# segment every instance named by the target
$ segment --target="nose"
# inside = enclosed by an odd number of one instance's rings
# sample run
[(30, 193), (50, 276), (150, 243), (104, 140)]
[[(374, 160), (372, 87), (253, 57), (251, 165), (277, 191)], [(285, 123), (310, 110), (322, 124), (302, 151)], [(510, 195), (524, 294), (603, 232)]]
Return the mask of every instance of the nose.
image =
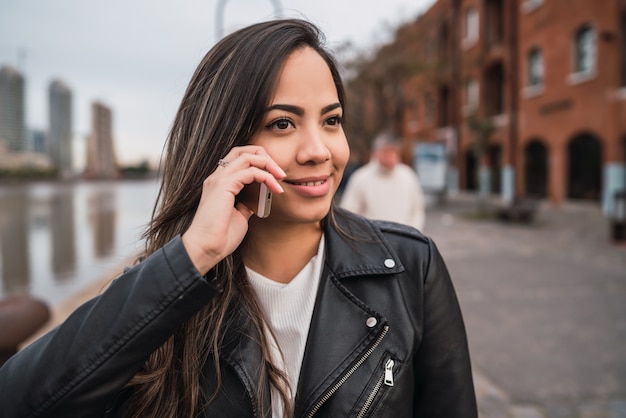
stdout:
[(321, 126), (312, 126), (305, 129), (301, 138), (301, 143), (297, 154), (296, 159), (299, 164), (319, 164), (331, 159), (331, 153), (326, 144), (327, 135)]

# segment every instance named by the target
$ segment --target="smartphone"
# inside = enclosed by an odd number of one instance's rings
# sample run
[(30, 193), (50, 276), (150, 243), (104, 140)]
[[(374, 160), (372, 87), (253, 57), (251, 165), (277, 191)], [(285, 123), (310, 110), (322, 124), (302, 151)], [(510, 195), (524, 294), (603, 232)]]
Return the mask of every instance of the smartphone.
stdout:
[(261, 183), (259, 189), (259, 193), (257, 210), (256, 215), (260, 218), (265, 218), (269, 216), (271, 210), (272, 194), (264, 183)]
[(238, 198), (243, 203), (260, 218), (265, 218), (269, 216), (271, 208), (272, 194), (264, 183), (259, 184), (255, 183), (244, 187)]

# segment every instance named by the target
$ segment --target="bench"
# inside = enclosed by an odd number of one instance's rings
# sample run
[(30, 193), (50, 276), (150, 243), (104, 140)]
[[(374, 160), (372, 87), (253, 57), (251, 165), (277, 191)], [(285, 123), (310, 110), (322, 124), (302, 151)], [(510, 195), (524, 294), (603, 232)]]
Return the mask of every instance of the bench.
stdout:
[(504, 206), (501, 206), (496, 209), (496, 216), (503, 221), (520, 222), (528, 223), (532, 221), (538, 209), (539, 203), (538, 198), (527, 196), (515, 197), (512, 202)]
[(0, 299), (0, 366), (14, 354), (18, 351), (19, 345), (31, 336), (50, 319), (50, 314), (49, 308), (45, 302), (33, 298), (27, 295), (17, 295), (13, 296), (7, 296)]

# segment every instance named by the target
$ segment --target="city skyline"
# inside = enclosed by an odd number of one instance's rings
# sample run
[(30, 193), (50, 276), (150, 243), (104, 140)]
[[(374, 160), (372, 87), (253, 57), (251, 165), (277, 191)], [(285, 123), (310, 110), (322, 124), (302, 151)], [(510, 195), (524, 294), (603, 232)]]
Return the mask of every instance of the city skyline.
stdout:
[[(22, 73), (11, 65), (0, 66), (0, 169), (17, 169), (38, 167), (45, 171), (54, 167), (58, 179), (68, 179), (85, 175), (89, 178), (118, 178), (120, 168), (115, 155), (115, 145), (113, 139), (113, 111), (105, 104), (97, 100), (91, 102), (90, 128), (84, 147), (77, 147), (73, 138), (73, 92), (63, 80), (56, 78), (49, 83), (47, 91), (47, 126), (43, 129), (33, 128), (28, 125), (25, 116), (25, 87), (27, 83)], [(81, 163), (73, 164), (77, 158)]]
[[(90, 104), (96, 100), (108, 105), (116, 115), (113, 133), (120, 164), (131, 164), (146, 160), (156, 165), (180, 100), (195, 66), (216, 40), (216, 12), (214, 3), (194, 1), (181, 5), (162, 2), (135, 2), (129, 4), (116, 0), (103, 5), (90, 5), (68, 0), (63, 7), (38, 0), (25, 5), (15, 1), (4, 2), (0, 7), (0, 64), (17, 66), (26, 81), (26, 124), (29, 131), (47, 129), (47, 87), (56, 78), (63, 80), (73, 92), (73, 140), (77, 167), (84, 164), (90, 121)], [(319, 25), (326, 34), (329, 46), (336, 49), (349, 40), (361, 49), (388, 41), (399, 23), (412, 20), (432, 4), (433, 0), (412, 2), (396, 0), (381, 7), (377, 4), (348, 1), (339, 4), (323, 1), (312, 4), (303, 0), (281, 0), (281, 17), (304, 17)], [(226, 33), (247, 24), (271, 18), (274, 14), (272, 3), (232, 1), (224, 8), (223, 21)]]

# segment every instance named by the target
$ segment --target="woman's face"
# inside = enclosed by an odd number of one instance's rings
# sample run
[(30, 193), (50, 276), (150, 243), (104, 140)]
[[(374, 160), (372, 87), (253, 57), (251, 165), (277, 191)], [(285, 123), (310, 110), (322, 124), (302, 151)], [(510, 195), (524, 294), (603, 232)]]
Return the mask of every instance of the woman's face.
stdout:
[(268, 221), (316, 222), (321, 220), (328, 212), (349, 157), (349, 148), (341, 122), (343, 112), (329, 67), (321, 56), (311, 48), (306, 47), (292, 53), (284, 63), (273, 99), (266, 111), (262, 129), (252, 139), (251, 143), (262, 146), (285, 172), (287, 176), (280, 181), (285, 193), (273, 195), (271, 214)]

